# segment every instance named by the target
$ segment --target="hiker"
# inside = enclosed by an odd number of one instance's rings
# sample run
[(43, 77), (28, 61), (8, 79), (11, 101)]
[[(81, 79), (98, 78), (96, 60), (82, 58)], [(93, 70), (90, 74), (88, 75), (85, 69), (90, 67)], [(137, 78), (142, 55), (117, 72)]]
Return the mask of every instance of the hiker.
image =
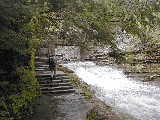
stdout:
[(52, 55), (52, 56), (49, 57), (49, 67), (51, 71), (51, 76), (53, 79), (56, 75), (56, 66), (57, 62), (56, 57)]

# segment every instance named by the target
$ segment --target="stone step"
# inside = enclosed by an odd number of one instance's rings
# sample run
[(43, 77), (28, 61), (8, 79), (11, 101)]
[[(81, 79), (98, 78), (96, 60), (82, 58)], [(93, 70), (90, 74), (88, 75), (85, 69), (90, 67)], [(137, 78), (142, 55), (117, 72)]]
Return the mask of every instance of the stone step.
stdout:
[(50, 77), (46, 77), (48, 78), (42, 78), (38, 79), (39, 83), (41, 81), (51, 81), (53, 79)]
[(84, 60), (88, 61), (92, 61), (94, 59), (90, 58), (85, 58)]
[(48, 69), (45, 69), (41, 70), (36, 70), (37, 74), (37, 75), (44, 74), (48, 75), (51, 74), (51, 71), (47, 70)]
[(56, 76), (56, 79), (71, 79), (67, 76)]
[(154, 64), (160, 64), (160, 61), (157, 61), (153, 62), (155, 61), (149, 62), (143, 61), (145, 62), (134, 62), (130, 63), (131, 65), (144, 64), (149, 64), (147, 65)]
[(42, 82), (49, 81), (55, 83), (59, 82), (58, 83), (60, 82), (64, 83), (62, 82), (70, 81), (70, 79), (64, 79), (58, 78), (54, 79), (50, 78), (45, 79), (47, 78), (45, 78), (38, 79), (38, 82)]
[(51, 75), (49, 74), (37, 74), (36, 78), (37, 76), (38, 80), (40, 78), (45, 78), (43, 79), (47, 78), (51, 78)]
[(46, 91), (59, 90), (64, 90), (73, 89), (73, 87), (71, 86), (58, 86), (56, 87), (43, 87), (39, 88), (42, 90), (40, 91)]
[(159, 74), (159, 72), (155, 72), (143, 71), (137, 72), (139, 71), (125, 71), (124, 74), (133, 74), (131, 73), (136, 74), (148, 74), (146, 73), (153, 74)]
[(139, 63), (144, 64), (148, 64), (155, 63), (153, 64), (157, 63), (160, 63), (160, 59), (133, 59), (131, 63), (132, 64), (139, 64)]
[(146, 77), (149, 77), (149, 75), (143, 75), (137, 74), (139, 75), (127, 75), (128, 78), (135, 78), (144, 77), (142, 78)]
[(52, 84), (54, 83), (48, 84), (39, 84), (43, 87), (51, 87), (64, 86), (70, 86), (71, 84), (71, 82), (68, 82), (64, 83), (56, 83)]
[[(42, 75), (43, 74), (39, 75), (36, 77), (40, 80), (42, 80), (51, 79), (51, 75), (50, 74)], [(56, 75), (55, 79), (69, 79), (69, 77), (64, 74), (65, 75)]]
[(51, 76), (47, 76), (49, 77), (36, 77), (38, 78), (38, 82), (39, 81), (51, 80), (52, 79)]
[(52, 84), (59, 83), (70, 83), (70, 82), (69, 78), (68, 80), (48, 80), (42, 81), (38, 81), (39, 84), (49, 84), (54, 83)]
[(66, 73), (58, 74), (57, 72), (56, 77), (64, 76), (68, 76), (67, 75)]
[(98, 57), (102, 57), (107, 55), (104, 54), (94, 54), (95, 57), (97, 58)]
[(35, 60), (46, 60), (47, 59), (48, 60), (50, 58), (46, 57), (41, 57), (37, 56), (36, 55)]
[(136, 75), (127, 75), (127, 77), (134, 78), (142, 77), (143, 78), (159, 78), (160, 76), (160, 75), (143, 75), (140, 74)]
[(41, 66), (46, 63), (43, 61), (36, 61), (35, 64), (36, 67)]
[(37, 67), (37, 69), (49, 69), (49, 67), (47, 66), (41, 66)]
[[(50, 76), (51, 71), (44, 71), (47, 73), (38, 74), (37, 77), (46, 77)], [(56, 77), (64, 76), (66, 76), (68, 75), (63, 72), (57, 70), (56, 72), (56, 74), (57, 72)]]
[(103, 57), (98, 57), (95, 59), (100, 60), (107, 60), (109, 58), (106, 56), (101, 56)]
[(112, 62), (107, 59), (102, 59), (104, 60), (101, 59), (100, 61), (100, 59), (96, 61), (101, 62)]
[(44, 63), (42, 62), (37, 61), (34, 63), (42, 65)]
[(44, 71), (46, 70), (41, 68), (37, 68), (34, 70), (38, 72), (39, 71)]
[[(39, 82), (40, 81), (51, 80), (52, 79), (50, 74), (46, 75), (41, 75), (37, 76)], [(56, 75), (56, 77), (52, 80), (59, 80), (63, 79), (67, 80), (71, 79), (69, 77), (65, 75), (61, 75), (60, 77), (60, 75)]]
[(51, 83), (67, 83), (71, 81), (68, 79), (65, 80), (65, 79), (61, 80), (52, 80)]
[(39, 59), (35, 61), (39, 62), (43, 62), (43, 64), (47, 64), (49, 60), (47, 59)]
[(41, 64), (40, 67), (49, 67), (49, 65), (45, 64)]
[(43, 70), (45, 71), (37, 71), (37, 76), (44, 75), (50, 75), (51, 73), (51, 71)]
[(42, 84), (50, 84), (51, 82), (51, 80), (46, 80), (48, 81), (39, 81), (37, 82), (41, 85)]
[(73, 89), (70, 89), (66, 90), (58, 90), (46, 91), (42, 91), (42, 94), (61, 94), (70, 93), (74, 93), (76, 91)]

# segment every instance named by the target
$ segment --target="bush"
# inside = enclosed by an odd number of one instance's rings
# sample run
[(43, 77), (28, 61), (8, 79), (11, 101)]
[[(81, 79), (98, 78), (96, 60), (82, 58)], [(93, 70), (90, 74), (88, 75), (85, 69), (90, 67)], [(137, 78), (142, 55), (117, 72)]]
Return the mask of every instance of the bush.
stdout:
[(1, 108), (0, 115), (0, 120), (19, 120), (24, 118), (30, 114), (32, 113), (32, 111), (33, 107), (36, 102), (36, 100), (39, 95), (39, 86), (37, 81), (36, 76), (34, 69), (34, 57), (31, 57), (31, 60), (28, 62), (31, 64), (27, 64), (30, 66), (20, 66), (16, 68), (13, 68), (16, 70), (13, 75), (9, 74), (7, 76), (9, 77), (1, 77), (2, 79), (0, 82), (0, 89), (1, 87), (0, 95), (3, 97), (0, 97), (0, 110)]

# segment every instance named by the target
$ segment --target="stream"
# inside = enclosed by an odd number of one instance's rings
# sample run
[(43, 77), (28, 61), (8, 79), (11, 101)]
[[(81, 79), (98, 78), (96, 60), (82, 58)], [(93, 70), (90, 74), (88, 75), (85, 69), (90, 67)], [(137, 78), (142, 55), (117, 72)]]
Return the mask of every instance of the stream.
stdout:
[(108, 66), (99, 66), (92, 62), (69, 62), (71, 63), (63, 64), (63, 66), (67, 67), (75, 72), (75, 74), (85, 82), (93, 87), (95, 92), (96, 97), (103, 101), (108, 105), (112, 107), (112, 108), (119, 116), (123, 116), (123, 118), (121, 119), (128, 120), (160, 120), (160, 87), (151, 84), (146, 82), (144, 83), (140, 81), (135, 81), (134, 79), (128, 78), (123, 74), (123, 71), (115, 68), (112, 68)]

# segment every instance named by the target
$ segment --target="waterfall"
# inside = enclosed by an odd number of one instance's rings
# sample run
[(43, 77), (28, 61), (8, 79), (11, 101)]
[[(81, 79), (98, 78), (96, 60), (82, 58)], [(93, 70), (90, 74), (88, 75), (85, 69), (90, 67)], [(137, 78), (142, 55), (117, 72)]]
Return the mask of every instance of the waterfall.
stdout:
[(108, 66), (99, 66), (92, 62), (72, 62), (67, 64), (63, 64), (63, 66), (65, 66), (74, 71), (78, 76), (80, 78), (88, 84), (94, 87), (95, 91), (95, 95), (101, 100), (105, 102), (113, 108), (116, 112), (120, 114), (124, 113), (124, 116), (128, 116), (134, 120), (160, 120), (160, 89), (158, 86), (154, 86), (148, 83), (145, 83), (128, 78), (124, 75), (122, 71)]

